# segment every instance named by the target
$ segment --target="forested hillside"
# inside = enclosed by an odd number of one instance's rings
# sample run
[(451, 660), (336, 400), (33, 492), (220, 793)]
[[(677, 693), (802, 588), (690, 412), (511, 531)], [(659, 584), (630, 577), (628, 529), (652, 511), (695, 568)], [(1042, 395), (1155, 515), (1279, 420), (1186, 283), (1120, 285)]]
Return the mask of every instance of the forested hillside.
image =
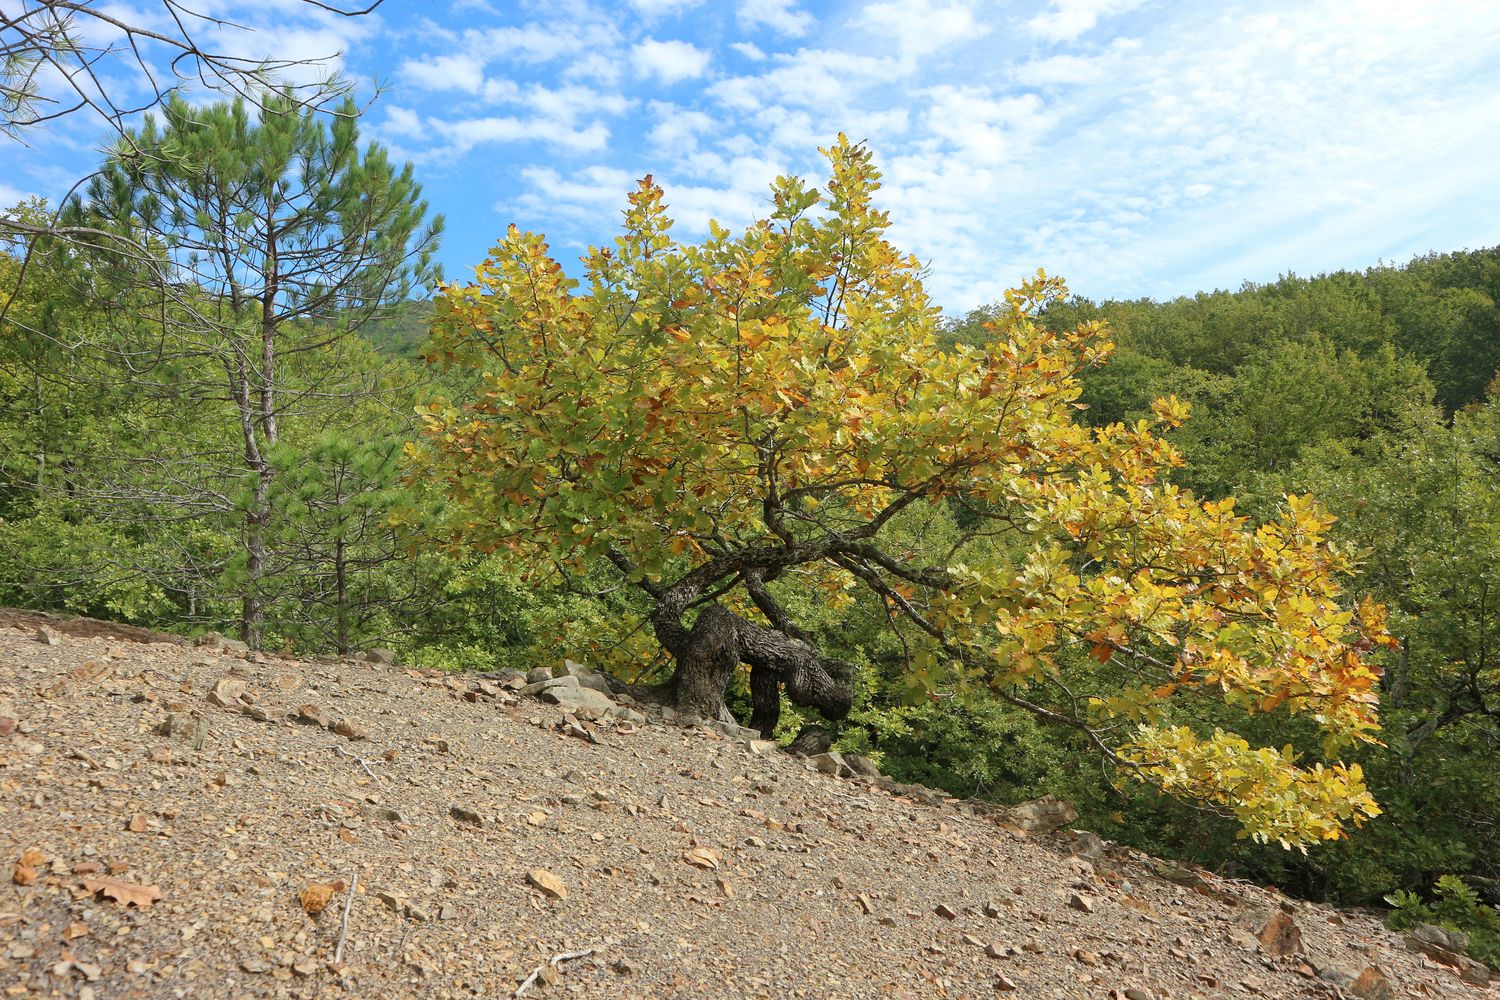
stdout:
[[(686, 249), (667, 237), (660, 188), (636, 190), (618, 251), (590, 257), (582, 296), (532, 235), (512, 233), (470, 284), (421, 302), (439, 229), (409, 172), (358, 145), (355, 121), (229, 104), (193, 120), (173, 105), (135, 141), (209, 150), (238, 135), (240, 161), (162, 159), (154, 173), (116, 158), (65, 218), (132, 243), (14, 238), (0, 259), (0, 605), (78, 613), (191, 634), (215, 630), (296, 655), (390, 646), (409, 664), (458, 670), (537, 666), (571, 655), (638, 683), (677, 677), (677, 703), (712, 714), (721, 699), (744, 721), (787, 738), (813, 722), (896, 777), (1008, 802), (1052, 792), (1078, 802), (1085, 825), (1109, 837), (1328, 900), (1370, 902), (1456, 874), (1492, 893), (1500, 876), (1500, 619), (1500, 399), (1486, 393), (1500, 364), (1500, 250), (1466, 252), (1165, 302), (1086, 302), (1041, 279), (996, 305), (944, 322), (921, 288), (920, 268), (885, 243), (868, 153), (837, 145), (828, 196), (783, 178), (769, 225)], [(297, 191), (242, 184), (234, 201), (178, 183), (188, 169), (304, 179)], [(1441, 899), (1493, 961), (1500, 942), (1489, 916), (1450, 882)], [(15, 209), (45, 229), (44, 205)]]

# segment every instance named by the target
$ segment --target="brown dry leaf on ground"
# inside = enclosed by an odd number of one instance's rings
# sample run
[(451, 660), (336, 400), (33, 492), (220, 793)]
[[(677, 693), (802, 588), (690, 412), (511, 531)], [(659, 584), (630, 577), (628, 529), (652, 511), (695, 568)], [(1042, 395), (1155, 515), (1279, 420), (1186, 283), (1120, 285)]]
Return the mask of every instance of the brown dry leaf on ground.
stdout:
[(149, 907), (162, 898), (162, 892), (154, 885), (144, 885), (107, 877), (101, 878), (85, 878), (80, 881), (86, 894), (98, 894), (127, 906), (135, 906), (142, 909)]

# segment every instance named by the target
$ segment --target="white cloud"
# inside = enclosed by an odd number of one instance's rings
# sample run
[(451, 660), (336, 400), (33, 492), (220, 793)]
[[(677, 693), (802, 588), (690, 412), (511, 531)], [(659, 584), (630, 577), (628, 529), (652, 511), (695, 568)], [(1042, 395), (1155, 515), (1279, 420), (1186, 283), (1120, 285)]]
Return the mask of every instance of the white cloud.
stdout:
[(856, 104), (864, 91), (874, 83), (886, 83), (904, 76), (896, 60), (834, 49), (804, 49), (792, 54), (776, 56), (774, 67), (756, 76), (744, 76), (722, 80), (709, 88), (709, 94), (723, 104), (738, 111), (753, 111), (775, 105), (818, 108), (835, 115)]
[(478, 93), (484, 84), (484, 64), (482, 60), (466, 54), (450, 54), (441, 56), (406, 60), (401, 63), (398, 72), (402, 77), (416, 86), (427, 90), (440, 91), (453, 89), (471, 93)]
[(647, 17), (653, 17), (678, 15), (701, 5), (704, 0), (629, 0), (629, 5)]
[(566, 23), (547, 24), (531, 23), (521, 26), (507, 26), (466, 33), (466, 46), (484, 46), (469, 50), (487, 52), (495, 61), (519, 61), (529, 63), (543, 63), (611, 44), (614, 40), (615, 31), (604, 22), (585, 20)]
[(732, 42), (729, 47), (747, 59), (754, 62), (761, 62), (767, 58), (767, 54), (752, 42)]
[[(1112, 78), (1118, 83), (1128, 86), (1133, 80), (1124, 59), (1141, 45), (1138, 39), (1121, 37), (1113, 40), (1107, 49), (1091, 55), (1062, 54), (1029, 61), (1016, 66), (1012, 74), (1015, 81), (1023, 85), (1039, 87), (1093, 83)], [(1116, 76), (1124, 71), (1123, 78)]]
[(636, 45), (630, 57), (639, 75), (654, 78), (668, 85), (699, 77), (706, 73), (710, 60), (710, 54), (689, 43), (678, 40), (658, 40), (649, 37)]
[(1026, 22), (1026, 27), (1051, 42), (1068, 42), (1076, 39), (1092, 29), (1103, 19), (1127, 12), (1141, 6), (1147, 0), (1050, 0), (1048, 9)]
[(685, 108), (667, 102), (652, 102), (651, 109), (657, 121), (647, 138), (652, 149), (665, 155), (675, 157), (684, 156), (697, 150), (699, 137), (712, 131), (716, 123), (712, 117), (702, 112)]
[(634, 106), (635, 100), (622, 94), (571, 84), (566, 84), (557, 88), (534, 86), (519, 92), (513, 100), (524, 105), (536, 116), (571, 123), (582, 117), (621, 114)]
[[(623, 210), (627, 204), (627, 195), (634, 189), (636, 179), (624, 170), (601, 165), (594, 165), (572, 172), (566, 177), (551, 167), (526, 167), (520, 173), (529, 190), (516, 200), (516, 205), (529, 214), (546, 216), (557, 212), (579, 221), (602, 220), (611, 209)], [(503, 212), (510, 207), (502, 203), (496, 207)]]
[(903, 56), (912, 58), (934, 53), (960, 42), (969, 42), (984, 36), (992, 30), (992, 25), (978, 20), (968, 3), (951, 0), (884, 0), (865, 6), (851, 21), (851, 25), (881, 36), (894, 43)]
[(426, 135), (426, 131), (418, 114), (413, 110), (399, 106), (388, 106), (387, 111), (387, 119), (383, 130), (386, 134), (403, 138), (420, 139)]
[(926, 124), (930, 134), (944, 140), (968, 162), (976, 164), (993, 164), (1016, 159), (1049, 124), (1040, 98), (1033, 94), (999, 97), (982, 88), (942, 86), (928, 91), (931, 100), (926, 117)]
[(0, 180), (0, 210), (9, 209), (30, 198), (35, 195)]
[(738, 18), (741, 25), (747, 28), (763, 26), (784, 35), (799, 37), (808, 33), (815, 24), (815, 19), (809, 14), (797, 8), (796, 0), (740, 0)]
[(479, 118), (432, 122), (433, 131), (448, 140), (448, 145), (438, 152), (447, 156), (462, 155), (480, 144), (499, 143), (539, 142), (571, 152), (596, 152), (607, 145), (610, 132), (602, 123), (595, 122), (581, 128), (560, 121), (541, 118), (521, 118), (510, 116), (491, 116)]

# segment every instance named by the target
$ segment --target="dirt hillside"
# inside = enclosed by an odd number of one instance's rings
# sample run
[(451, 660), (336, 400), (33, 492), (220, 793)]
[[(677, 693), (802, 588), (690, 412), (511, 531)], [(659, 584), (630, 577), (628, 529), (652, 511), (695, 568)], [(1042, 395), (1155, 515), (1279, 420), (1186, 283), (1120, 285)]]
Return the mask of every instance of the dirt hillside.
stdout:
[(870, 997), (1183, 998), (1496, 997), (1379, 924), (1378, 916), (1313, 906), (1075, 836), (1020, 830), (1017, 818), (875, 780), (822, 773), (809, 761), (705, 727), (682, 728), (617, 694), (550, 704), (519, 689), (526, 678), (432, 676), (383, 663), (286, 659), (203, 646), (107, 624), (0, 613), (0, 992), (15, 997), (512, 997), (837, 998)]

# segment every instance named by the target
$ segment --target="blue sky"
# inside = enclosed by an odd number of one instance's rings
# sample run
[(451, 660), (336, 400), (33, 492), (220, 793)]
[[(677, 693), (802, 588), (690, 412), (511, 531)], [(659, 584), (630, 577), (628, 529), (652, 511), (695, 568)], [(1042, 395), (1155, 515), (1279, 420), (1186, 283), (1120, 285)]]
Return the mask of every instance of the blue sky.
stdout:
[[(364, 130), (414, 162), (431, 204), (449, 220), (442, 258), (450, 278), (463, 276), (511, 223), (546, 232), (564, 263), (613, 234), (633, 179), (650, 171), (665, 186), (681, 239), (703, 234), (710, 216), (737, 228), (762, 212), (768, 183), (778, 172), (821, 176), (818, 148), (840, 131), (869, 142), (887, 179), (882, 195), (897, 243), (930, 264), (934, 297), (952, 310), (984, 303), (1040, 266), (1067, 278), (1075, 291), (1093, 297), (1161, 297), (1410, 257), (1417, 253), (1500, 244), (1500, 2), (1475, 0), (1213, 3), (1160, 0), (614, 0), (457, 0), (387, 0), (375, 15), (349, 21), (284, 0), (246, 4), (206, 0), (206, 8), (242, 19), (254, 32), (225, 34), (224, 45), (283, 57), (327, 55), (370, 96), (381, 83)], [(21, 146), (0, 138), (0, 204), (30, 193), (54, 197), (92, 164), (105, 134), (78, 114)]]

